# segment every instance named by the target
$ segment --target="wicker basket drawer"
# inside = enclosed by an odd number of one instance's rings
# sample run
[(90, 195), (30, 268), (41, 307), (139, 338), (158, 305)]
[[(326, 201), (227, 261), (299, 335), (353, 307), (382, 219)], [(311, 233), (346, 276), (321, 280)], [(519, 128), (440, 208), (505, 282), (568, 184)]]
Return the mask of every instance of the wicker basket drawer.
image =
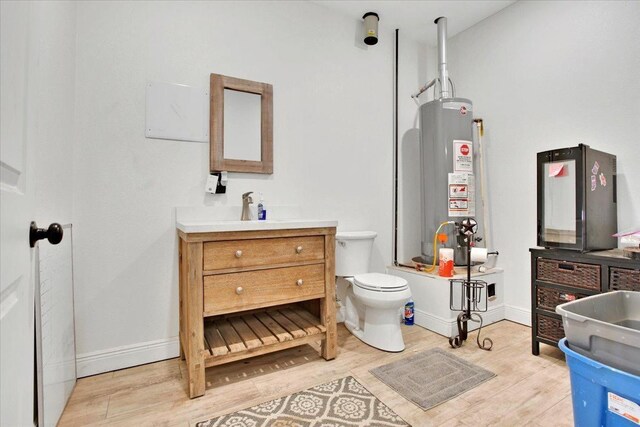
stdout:
[(599, 291), (600, 287), (601, 267), (598, 265), (587, 264), (565, 261), (541, 258), (537, 258), (537, 279), (546, 282), (587, 289)]
[(640, 291), (640, 270), (635, 270), (612, 267), (610, 268), (609, 285), (610, 290), (617, 290)]
[(561, 319), (557, 319), (553, 317), (547, 316), (541, 314), (537, 314), (537, 337), (543, 338), (554, 341), (558, 341), (563, 338), (565, 335)]
[(537, 307), (546, 310), (554, 312), (557, 305), (558, 305), (588, 296), (585, 294), (574, 292), (568, 292), (546, 287), (538, 286), (536, 292)]

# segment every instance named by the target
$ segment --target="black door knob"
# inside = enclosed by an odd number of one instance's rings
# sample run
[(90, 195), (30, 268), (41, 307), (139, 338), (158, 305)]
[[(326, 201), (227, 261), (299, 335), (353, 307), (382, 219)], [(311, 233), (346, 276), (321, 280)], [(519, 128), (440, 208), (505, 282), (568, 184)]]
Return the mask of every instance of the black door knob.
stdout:
[(61, 225), (57, 223), (52, 223), (46, 230), (42, 228), (38, 228), (35, 221), (32, 221), (30, 225), (30, 230), (29, 237), (30, 247), (33, 248), (38, 240), (44, 239), (46, 238), (50, 243), (55, 245), (61, 242), (63, 235), (63, 230)]

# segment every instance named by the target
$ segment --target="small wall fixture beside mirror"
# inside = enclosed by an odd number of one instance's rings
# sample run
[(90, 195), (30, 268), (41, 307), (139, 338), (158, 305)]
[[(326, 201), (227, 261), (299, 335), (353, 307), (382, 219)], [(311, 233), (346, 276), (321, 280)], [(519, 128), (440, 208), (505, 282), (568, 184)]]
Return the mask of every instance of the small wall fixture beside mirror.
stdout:
[(216, 74), (210, 74), (210, 172), (225, 171), (271, 174), (273, 170), (273, 85)]

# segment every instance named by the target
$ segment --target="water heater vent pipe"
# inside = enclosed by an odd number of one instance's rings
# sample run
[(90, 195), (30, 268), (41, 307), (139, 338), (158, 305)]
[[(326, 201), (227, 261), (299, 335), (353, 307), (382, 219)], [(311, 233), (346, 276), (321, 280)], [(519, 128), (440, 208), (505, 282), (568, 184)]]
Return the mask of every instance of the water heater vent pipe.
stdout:
[(440, 87), (440, 98), (446, 98), (450, 97), (449, 88), (449, 79), (447, 67), (446, 54), (447, 24), (447, 17), (439, 17), (434, 21), (437, 25), (438, 47), (438, 63)]

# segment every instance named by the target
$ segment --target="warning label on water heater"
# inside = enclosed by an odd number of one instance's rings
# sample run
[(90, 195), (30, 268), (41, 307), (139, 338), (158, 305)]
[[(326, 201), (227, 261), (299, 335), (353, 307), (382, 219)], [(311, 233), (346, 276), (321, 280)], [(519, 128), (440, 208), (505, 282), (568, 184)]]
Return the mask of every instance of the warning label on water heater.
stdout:
[(472, 141), (460, 140), (453, 140), (453, 169), (454, 173), (473, 173), (473, 146)]
[(475, 182), (474, 175), (469, 173), (448, 173), (448, 216), (453, 217), (460, 217), (475, 216)]

